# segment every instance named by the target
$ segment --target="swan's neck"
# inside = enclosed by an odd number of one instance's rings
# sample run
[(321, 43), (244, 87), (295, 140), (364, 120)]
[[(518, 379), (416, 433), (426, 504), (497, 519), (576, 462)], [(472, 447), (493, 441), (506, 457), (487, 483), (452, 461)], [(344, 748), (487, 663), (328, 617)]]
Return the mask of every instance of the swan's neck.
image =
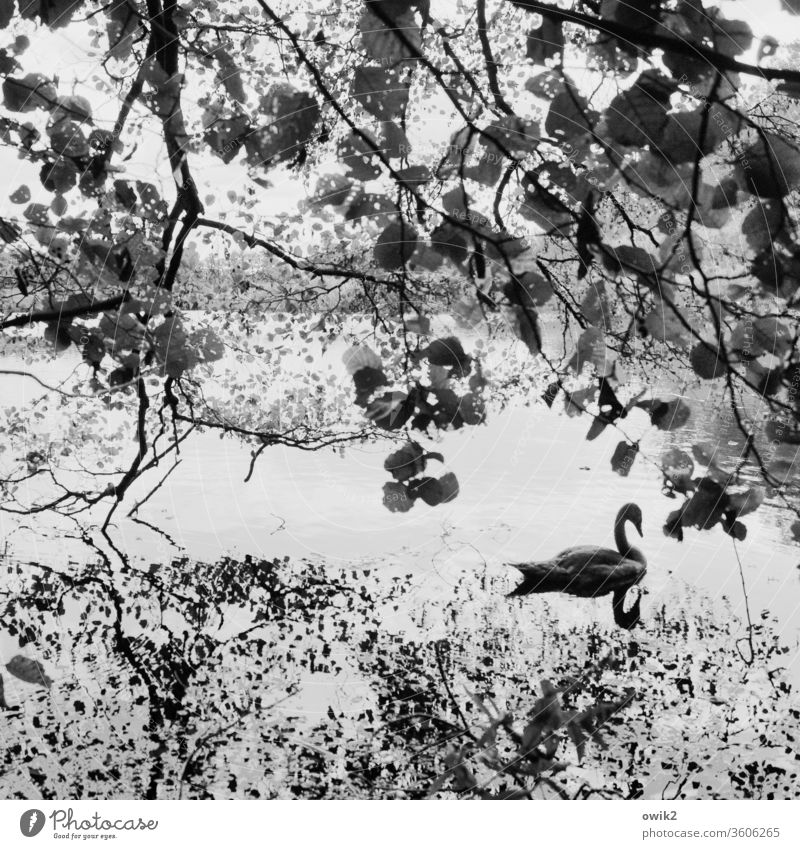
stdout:
[(615, 542), (619, 553), (625, 558), (636, 561), (646, 566), (647, 562), (643, 553), (638, 549), (630, 544), (627, 538), (626, 527), (626, 523), (630, 520), (624, 511), (617, 518), (615, 522), (614, 533)]
[(614, 529), (614, 537), (618, 552), (623, 556), (627, 557), (632, 547), (628, 542), (626, 530), (626, 525), (628, 518), (626, 514), (622, 513), (616, 518)]

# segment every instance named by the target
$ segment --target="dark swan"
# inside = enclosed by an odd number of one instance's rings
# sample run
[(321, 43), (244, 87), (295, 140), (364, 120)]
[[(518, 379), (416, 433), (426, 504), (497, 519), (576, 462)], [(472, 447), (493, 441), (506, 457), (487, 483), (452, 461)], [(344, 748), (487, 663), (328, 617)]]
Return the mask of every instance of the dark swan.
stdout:
[(623, 628), (632, 629), (640, 621), (640, 601), (638, 597), (628, 612), (624, 608), (624, 600), (627, 590), (638, 583), (646, 573), (647, 562), (643, 553), (628, 543), (625, 526), (630, 521), (642, 537), (642, 513), (637, 504), (627, 503), (618, 511), (614, 526), (614, 534), (617, 550), (593, 546), (578, 546), (564, 550), (548, 561), (508, 564), (522, 572), (523, 580), (508, 596), (521, 596), (533, 593), (561, 592), (580, 597), (597, 597), (612, 593), (612, 606), (615, 624)]

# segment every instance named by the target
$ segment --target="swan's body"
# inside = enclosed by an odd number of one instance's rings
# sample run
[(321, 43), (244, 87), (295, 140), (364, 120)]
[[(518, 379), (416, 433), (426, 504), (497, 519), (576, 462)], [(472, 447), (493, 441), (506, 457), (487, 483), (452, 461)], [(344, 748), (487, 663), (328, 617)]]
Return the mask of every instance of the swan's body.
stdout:
[(621, 627), (632, 628), (640, 619), (640, 610), (638, 597), (629, 612), (623, 608), (626, 591), (638, 583), (646, 573), (647, 562), (643, 553), (628, 543), (625, 528), (627, 521), (632, 522), (641, 536), (642, 513), (636, 504), (625, 504), (618, 513), (615, 522), (615, 539), (618, 551), (596, 546), (578, 546), (564, 550), (548, 561), (510, 564), (523, 573), (523, 581), (509, 596), (520, 596), (532, 593), (562, 592), (579, 597), (597, 597), (613, 593), (613, 609), (615, 622)]

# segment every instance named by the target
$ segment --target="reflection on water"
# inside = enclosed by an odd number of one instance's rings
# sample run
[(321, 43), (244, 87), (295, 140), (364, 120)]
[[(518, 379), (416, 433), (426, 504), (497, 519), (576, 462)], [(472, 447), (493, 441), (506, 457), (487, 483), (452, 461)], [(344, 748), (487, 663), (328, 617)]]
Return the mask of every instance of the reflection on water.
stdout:
[[(180, 466), (140, 512), (140, 518), (164, 530), (190, 557), (208, 560), (227, 553), (304, 558), (342, 564), (379, 564), (382, 569), (411, 571), (422, 592), (441, 592), (463, 570), (484, 566), (504, 575), (503, 562), (548, 558), (566, 546), (582, 543), (612, 545), (612, 522), (621, 503), (634, 500), (643, 508), (645, 537), (641, 545), (649, 561), (644, 608), (678, 603), (682, 595), (700, 593), (714, 599), (728, 598), (736, 616), (745, 617), (744, 594), (737, 557), (741, 560), (752, 616), (767, 611), (777, 619), (783, 640), (796, 647), (800, 630), (800, 593), (797, 549), (787, 530), (793, 516), (770, 501), (743, 519), (749, 533), (737, 546), (718, 526), (708, 532), (688, 529), (681, 544), (661, 532), (666, 516), (678, 503), (661, 494), (661, 475), (652, 461), (673, 444), (688, 449), (696, 441), (712, 441), (734, 459), (741, 450), (741, 436), (710, 397), (689, 427), (668, 435), (650, 428), (646, 414), (636, 409), (621, 424), (628, 437), (641, 441), (641, 450), (627, 478), (612, 472), (610, 459), (621, 433), (610, 427), (594, 442), (584, 440), (589, 422), (585, 417), (572, 418), (542, 405), (518, 405), (492, 417), (488, 425), (447, 434), (438, 448), (461, 484), (457, 500), (432, 509), (419, 502), (406, 514), (389, 513), (381, 504), (381, 486), (389, 477), (382, 467), (390, 442), (312, 454), (274, 446), (262, 455), (248, 483), (249, 446), (208, 435), (194, 435), (185, 443)], [(163, 561), (175, 552), (164, 538), (120, 515), (114, 535), (131, 556)], [(11, 551), (20, 557), (64, 552), (64, 539), (55, 550), (44, 541), (53, 532), (40, 522), (35, 533), (10, 529), (4, 534)], [(567, 619), (605, 617), (609, 613), (600, 601), (548, 598)], [(65, 541), (74, 557), (87, 557), (79, 543)], [(146, 493), (153, 483), (145, 480), (133, 497)]]
[[(635, 409), (620, 424), (625, 434), (642, 448), (626, 478), (612, 472), (611, 457), (622, 434), (612, 427), (588, 443), (589, 419), (519, 402), (492, 416), (487, 425), (447, 434), (437, 446), (461, 484), (455, 501), (432, 509), (419, 502), (406, 514), (389, 513), (382, 504), (383, 463), (392, 441), (313, 454), (274, 446), (262, 454), (247, 484), (250, 446), (197, 433), (184, 442), (180, 465), (138, 514), (150, 526), (132, 521), (120, 510), (110, 531), (113, 540), (138, 568), (169, 563), (178, 551), (185, 552), (186, 592), (199, 590), (193, 559), (212, 563), (221, 556), (290, 557), (302, 575), (305, 561), (356, 584), (366, 569), (382, 591), (400, 582), (404, 594), (396, 607), (381, 606), (375, 618), (378, 631), (408, 637), (421, 625), (439, 636), (490, 632), (526, 642), (539, 674), (546, 674), (558, 634), (574, 665), (596, 629), (604, 646), (626, 647), (629, 636), (613, 629), (609, 600), (576, 599), (550, 595), (510, 601), (503, 596), (517, 582), (505, 562), (547, 558), (573, 544), (613, 545), (612, 524), (620, 504), (634, 500), (644, 512), (644, 539), (639, 543), (649, 561), (642, 608), (646, 627), (634, 633), (634, 641), (653, 663), (664, 663), (661, 640), (711, 681), (708, 668), (720, 646), (728, 646), (725, 662), (733, 675), (745, 667), (748, 608), (757, 643), (771, 640), (762, 623), (773, 620), (777, 639), (790, 650), (778, 660), (790, 682), (800, 681), (797, 647), (800, 638), (799, 559), (788, 528), (794, 517), (772, 499), (744, 519), (748, 537), (737, 544), (717, 526), (711, 531), (686, 530), (683, 543), (663, 535), (662, 524), (678, 503), (663, 494), (657, 460), (665, 449), (709, 441), (722, 451), (717, 463), (733, 469), (743, 441), (716, 389), (694, 394), (694, 417), (688, 426), (670, 434), (651, 429), (646, 413)], [(75, 528), (46, 517), (0, 518), (7, 555), (64, 569), (69, 558), (82, 566), (98, 556), (75, 536)], [(54, 680), (58, 711), (73, 710), (57, 689), (60, 681), (88, 690), (101, 704), (106, 683), (114, 678), (114, 658), (97, 658), (88, 667), (66, 640), (60, 652), (36, 638), (0, 630), (0, 657), (4, 663), (20, 652), (39, 655)], [(368, 666), (358, 670), (343, 663), (336, 675), (320, 666), (291, 668), (302, 685), (286, 704), (309, 722), (324, 720), (333, 703), (342, 708), (366, 699)], [(213, 623), (215, 637), (227, 639), (252, 626), (256, 619), (231, 605)], [(72, 634), (76, 645), (85, 624), (69, 604), (48, 627)], [(152, 623), (134, 607), (126, 626), (136, 640), (150, 639)], [(221, 678), (237, 691), (253, 672), (241, 657)], [(675, 742), (651, 741), (655, 752), (682, 745), (678, 737), (686, 732), (677, 724), (669, 732)], [(156, 481), (147, 478), (130, 493), (131, 501), (145, 495)], [(718, 648), (704, 646), (703, 623), (711, 626)], [(647, 795), (660, 795), (666, 780), (655, 775)], [(181, 619), (175, 612), (165, 625), (179, 632)], [(644, 665), (635, 683), (649, 686)], [(471, 613), (461, 605), (466, 586)], [(791, 462), (795, 448), (780, 449)], [(761, 691), (754, 689), (747, 698), (759, 700)], [(136, 722), (146, 722), (134, 704)]]
[[(649, 560), (645, 605), (654, 606), (688, 592), (729, 599), (736, 614), (744, 616), (744, 596), (737, 558), (742, 562), (745, 584), (754, 616), (766, 609), (778, 619), (782, 635), (794, 646), (800, 633), (800, 594), (797, 550), (787, 531), (792, 517), (769, 502), (743, 520), (749, 531), (745, 540), (736, 544), (718, 526), (709, 531), (687, 530), (682, 544), (663, 535), (662, 525), (677, 503), (661, 494), (659, 471), (646, 460), (660, 456), (662, 447), (676, 444), (688, 448), (695, 441), (707, 441), (715, 426), (665, 435), (648, 429), (645, 413), (636, 410), (623, 425), (631, 437), (642, 438), (642, 450), (626, 479), (611, 471), (610, 459), (620, 435), (610, 428), (594, 442), (586, 442), (587, 419), (566, 417), (538, 406), (513, 408), (495, 417), (488, 426), (447, 435), (441, 446), (449, 469), (455, 472), (462, 488), (456, 501), (432, 509), (418, 502), (408, 514), (390, 514), (381, 504), (381, 484), (388, 478), (382, 467), (386, 445), (369, 446), (338, 453), (305, 454), (276, 447), (264, 455), (247, 485), (242, 483), (247, 467), (248, 451), (233, 443), (200, 436), (186, 448), (182, 465), (142, 516), (165, 529), (194, 557), (213, 557), (226, 552), (305, 557), (349, 564), (360, 561), (409, 570), (432, 592), (464, 570), (487, 564), (491, 570), (502, 571), (504, 562), (547, 558), (566, 546), (584, 543), (612, 545), (612, 522), (621, 503), (634, 500), (643, 508), (645, 535), (642, 546)], [(592, 601), (551, 599), (553, 603), (582, 617), (607, 614)], [(148, 534), (129, 525), (124, 528), (125, 543), (133, 550), (148, 543)], [(734, 442), (735, 433), (722, 431), (721, 443)]]

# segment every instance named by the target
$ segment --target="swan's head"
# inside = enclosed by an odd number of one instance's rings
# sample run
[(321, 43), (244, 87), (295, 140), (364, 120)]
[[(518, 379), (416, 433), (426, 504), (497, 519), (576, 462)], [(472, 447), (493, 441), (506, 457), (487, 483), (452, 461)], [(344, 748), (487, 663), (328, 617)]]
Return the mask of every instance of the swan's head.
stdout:
[(641, 509), (636, 503), (627, 503), (620, 510), (617, 517), (617, 522), (621, 524), (629, 520), (634, 526), (640, 537), (643, 537), (642, 525), (643, 517)]

